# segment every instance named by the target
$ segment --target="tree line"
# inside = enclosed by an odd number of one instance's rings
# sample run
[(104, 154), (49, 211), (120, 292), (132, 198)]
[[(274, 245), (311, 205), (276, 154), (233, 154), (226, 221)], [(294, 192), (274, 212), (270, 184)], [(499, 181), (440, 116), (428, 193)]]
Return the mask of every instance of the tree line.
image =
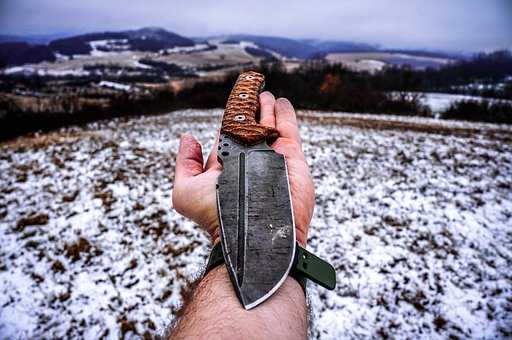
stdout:
[[(419, 92), (436, 91), (450, 92), (452, 85), (478, 81), (499, 82), (512, 73), (512, 58), (510, 52), (501, 51), (488, 54), (479, 55), (472, 59), (449, 65), (438, 70), (430, 69), (420, 71), (407, 67), (391, 67), (375, 73), (353, 71), (338, 64), (330, 64), (321, 60), (308, 60), (293, 72), (287, 72), (281, 62), (263, 63), (255, 69), (266, 76), (266, 89), (278, 96), (288, 97), (298, 109), (325, 110), (364, 113), (433, 116), (429, 108), (421, 104)], [(8, 96), (0, 97), (0, 140), (31, 131), (51, 129), (71, 124), (80, 124), (99, 119), (136, 115), (156, 114), (182, 108), (223, 108), (238, 74), (232, 74), (220, 81), (198, 82), (193, 86), (175, 93), (170, 88), (155, 90), (149, 95), (143, 96), (125, 93), (107, 96), (108, 105), (92, 105), (92, 100), (78, 106), (79, 94), (68, 95), (58, 94), (61, 101), (71, 101), (58, 107), (74, 107), (73, 113), (48, 110), (41, 112), (32, 112), (12, 101)], [(441, 113), (441, 118), (479, 121), (512, 124), (512, 106), (509, 101), (494, 101), (454, 103), (446, 112)], [(32, 79), (26, 86), (30, 88), (44, 86), (44, 81)], [(510, 84), (507, 92), (502, 93), (502, 98), (512, 99)]]

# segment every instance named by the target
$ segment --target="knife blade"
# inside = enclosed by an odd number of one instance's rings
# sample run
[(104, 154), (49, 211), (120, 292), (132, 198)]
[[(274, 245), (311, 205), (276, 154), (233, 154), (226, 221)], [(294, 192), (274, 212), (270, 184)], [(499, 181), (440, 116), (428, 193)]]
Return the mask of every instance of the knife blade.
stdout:
[(217, 183), (217, 205), (220, 223), (222, 248), (230, 279), (241, 302), (246, 309), (253, 308), (267, 299), (282, 285), (288, 275), (293, 264), (296, 250), (295, 227), (285, 157), (275, 151), (269, 146), (279, 135), (275, 129), (258, 124), (259, 102), (258, 96), (264, 85), (264, 76), (255, 72), (245, 72), (239, 76), (228, 99), (219, 135), (218, 158), (223, 167)]

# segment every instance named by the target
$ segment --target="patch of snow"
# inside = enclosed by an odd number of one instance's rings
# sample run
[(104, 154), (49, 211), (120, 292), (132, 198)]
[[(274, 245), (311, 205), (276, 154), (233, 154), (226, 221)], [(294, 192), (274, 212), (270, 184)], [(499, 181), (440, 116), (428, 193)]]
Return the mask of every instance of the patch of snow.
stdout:
[(254, 42), (246, 41), (240, 41), (239, 45), (243, 48), (247, 48), (248, 47), (258, 49), (260, 49), (260, 47), (256, 44)]
[[(100, 40), (90, 41), (89, 44), (92, 49), (93, 50), (89, 53), (93, 56), (101, 57), (110, 55), (117, 52), (128, 51), (130, 48), (130, 46), (127, 39), (107, 39), (105, 40)], [(103, 48), (109, 51), (103, 51), (97, 48)]]
[(1, 72), (7, 75), (12, 74), (22, 73), (23, 74), (30, 74), (34, 73), (34, 69), (33, 67), (23, 66), (16, 66), (12, 67), (8, 67)]
[(200, 51), (205, 49), (209, 47), (208, 46), (207, 44), (196, 44), (192, 46), (176, 46), (172, 48), (168, 49), (166, 49), (166, 52), (171, 53), (185, 53), (189, 52)]
[(19, 74), (19, 73), (27, 75), (32, 75), (36, 74), (39, 76), (57, 76), (55, 77), (64, 76), (85, 76), (89, 75), (89, 71), (84, 70), (83, 68), (65, 69), (59, 69), (45, 68), (47, 67), (41, 68), (36, 68), (29, 66), (18, 66), (14, 67), (11, 67), (4, 70), (3, 73), (8, 74)]
[(74, 69), (57, 70), (53, 69), (40, 69), (37, 71), (38, 75), (43, 76), (86, 76), (90, 74), (90, 72), (85, 70), (82, 68), (78, 68)]
[[(151, 69), (152, 67), (148, 65), (141, 63), (140, 62), (137, 58), (135, 61), (134, 59), (133, 65), (134, 67), (144, 69)], [(136, 56), (133, 57), (136, 58)]]
[(56, 58), (59, 63), (60, 60), (60, 62), (69, 60), (70, 58), (69, 56), (56, 52), (54, 52)]
[(129, 91), (133, 88), (132, 87), (131, 85), (123, 84), (115, 82), (109, 81), (100, 81), (98, 84), (98, 86), (108, 88), (124, 91)]
[(420, 98), (420, 102), (425, 105), (429, 106), (433, 113), (439, 113), (445, 111), (454, 103), (460, 101), (475, 101), (480, 102), (484, 99), (483, 97), (467, 95), (452, 94), (438, 93), (421, 93), (422, 97)]

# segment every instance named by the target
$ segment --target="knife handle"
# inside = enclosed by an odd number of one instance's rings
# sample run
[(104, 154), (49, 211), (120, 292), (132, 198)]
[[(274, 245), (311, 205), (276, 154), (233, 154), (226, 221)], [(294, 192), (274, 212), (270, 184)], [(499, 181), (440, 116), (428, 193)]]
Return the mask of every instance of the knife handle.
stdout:
[(246, 145), (251, 145), (266, 141), (271, 145), (279, 135), (276, 129), (264, 126), (257, 123), (257, 116), (259, 113), (259, 94), (263, 88), (264, 84), (264, 77), (262, 74), (252, 71), (240, 74), (232, 90), (227, 102), (223, 118), (220, 133), (230, 136)]

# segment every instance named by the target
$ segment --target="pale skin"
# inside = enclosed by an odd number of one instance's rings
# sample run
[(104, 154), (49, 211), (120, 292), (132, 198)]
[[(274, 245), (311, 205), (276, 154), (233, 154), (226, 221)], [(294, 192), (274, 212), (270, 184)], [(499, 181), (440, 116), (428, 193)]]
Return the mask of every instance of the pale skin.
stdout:
[[(174, 339), (305, 339), (307, 335), (307, 312), (305, 295), (299, 284), (292, 278), (288, 278), (275, 294), (266, 301), (250, 311), (246, 311), (236, 297), (225, 266), (219, 266), (207, 274), (199, 283), (193, 294), (190, 303), (185, 307), (182, 317), (169, 336)], [(186, 134), (182, 136), (177, 158), (173, 193), (172, 197), (173, 205), (177, 212), (197, 223), (210, 235), (213, 243), (219, 242), (219, 223), (217, 214), (215, 184), (218, 176), (222, 170), (222, 166), (217, 159), (217, 144), (214, 145), (206, 162), (203, 162), (201, 146), (193, 136)], [(294, 108), (288, 100), (283, 98), (275, 99), (271, 92), (263, 92), (260, 97), (261, 124), (278, 129), (280, 137), (271, 145), (275, 151), (284, 155), (287, 165), (296, 229), (297, 241), (305, 247), (307, 235), (314, 208), (314, 190), (312, 178), (302, 149), (298, 126)]]

